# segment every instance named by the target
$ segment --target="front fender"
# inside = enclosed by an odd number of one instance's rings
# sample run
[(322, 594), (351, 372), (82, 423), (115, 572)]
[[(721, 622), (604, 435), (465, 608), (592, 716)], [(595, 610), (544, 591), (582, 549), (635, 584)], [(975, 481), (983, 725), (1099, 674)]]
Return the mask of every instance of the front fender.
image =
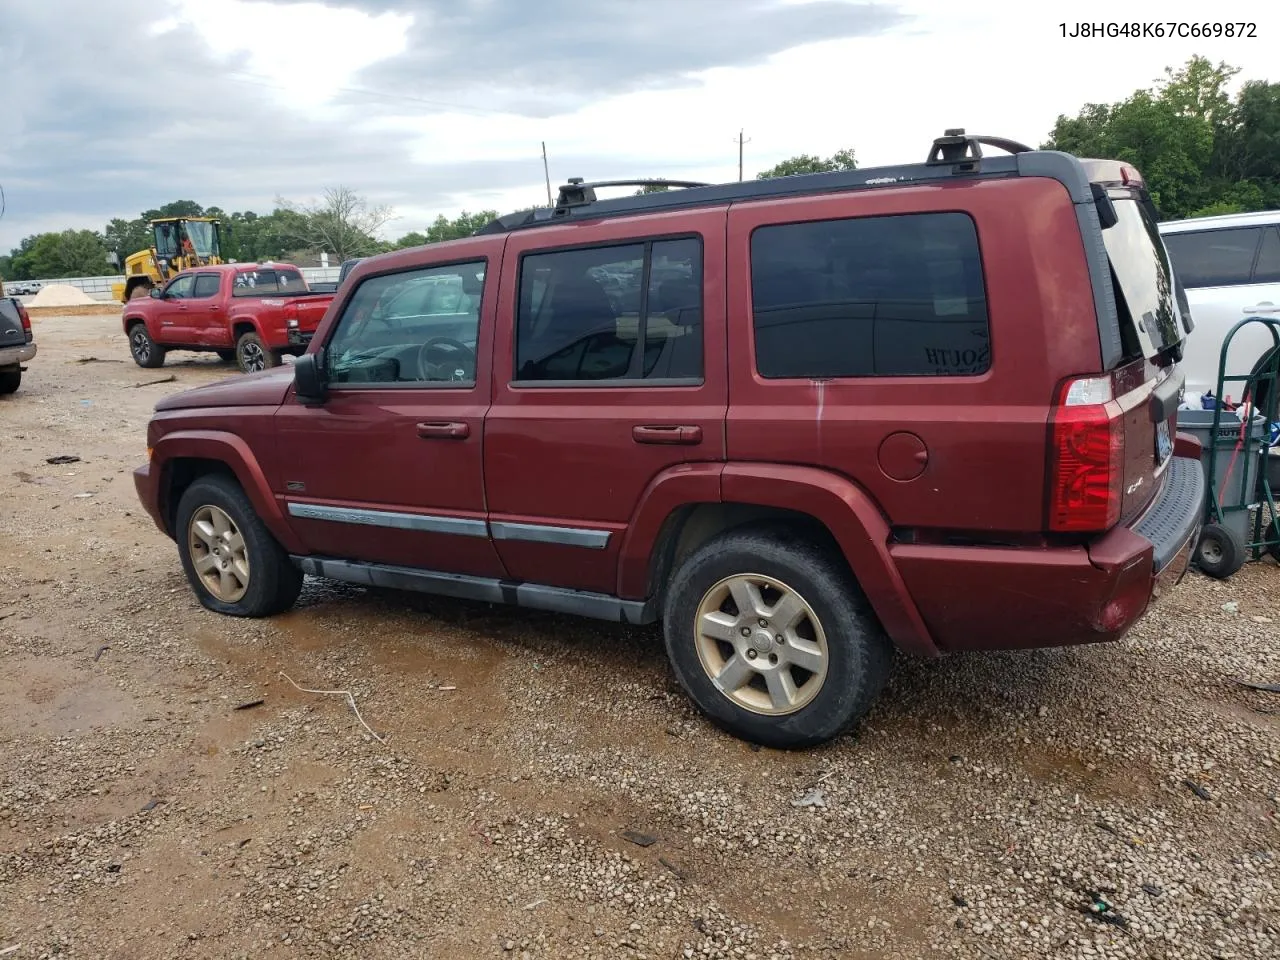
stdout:
[(807, 514), (822, 522), (834, 536), (861, 587), (889, 637), (904, 651), (927, 657), (939, 657), (939, 652), (887, 548), (890, 530), (886, 520), (869, 495), (843, 477), (824, 470), (802, 466), (759, 463), (729, 463), (721, 473), (721, 490), (724, 501), (764, 505)]
[(153, 446), (151, 469), (157, 476), (158, 513), (166, 525), (166, 531), (171, 537), (175, 534), (168, 528), (172, 505), (169, 501), (172, 480), (172, 466), (177, 459), (187, 458), (210, 460), (224, 464), (233, 472), (265, 526), (287, 551), (297, 554), (304, 553), (305, 548), (292, 531), (272, 492), (263, 470), (247, 443), (240, 437), (224, 431), (206, 430), (178, 430), (158, 438)]

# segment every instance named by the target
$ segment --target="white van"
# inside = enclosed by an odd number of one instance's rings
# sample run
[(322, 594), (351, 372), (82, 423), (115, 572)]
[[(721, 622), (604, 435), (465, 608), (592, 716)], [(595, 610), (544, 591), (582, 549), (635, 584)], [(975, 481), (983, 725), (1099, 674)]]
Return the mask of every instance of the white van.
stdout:
[[(1194, 328), (1186, 340), (1181, 367), (1186, 377), (1186, 395), (1189, 400), (1211, 390), (1216, 394), (1222, 348), (1226, 336), (1237, 323), (1252, 315), (1280, 320), (1280, 210), (1163, 222), (1158, 225), (1175, 271), (1186, 293)], [(1274, 343), (1266, 326), (1256, 323), (1241, 330), (1232, 341), (1225, 372), (1229, 376), (1250, 374)], [(1244, 383), (1227, 381), (1222, 393), (1239, 403)]]

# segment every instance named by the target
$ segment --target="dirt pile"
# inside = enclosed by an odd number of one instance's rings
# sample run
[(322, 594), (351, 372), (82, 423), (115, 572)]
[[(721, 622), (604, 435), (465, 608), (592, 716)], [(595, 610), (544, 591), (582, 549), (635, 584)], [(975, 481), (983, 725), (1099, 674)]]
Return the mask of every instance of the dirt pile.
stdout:
[(51, 284), (45, 286), (29, 301), (27, 305), (40, 307), (49, 306), (70, 306), (91, 305), (98, 302), (76, 287), (65, 284)]

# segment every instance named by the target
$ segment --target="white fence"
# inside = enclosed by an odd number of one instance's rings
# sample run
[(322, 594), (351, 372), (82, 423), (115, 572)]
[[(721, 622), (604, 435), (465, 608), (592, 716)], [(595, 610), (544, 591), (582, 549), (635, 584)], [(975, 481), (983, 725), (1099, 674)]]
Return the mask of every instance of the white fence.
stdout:
[[(125, 282), (125, 275), (50, 279), (41, 279), (33, 281), (10, 281), (16, 283), (37, 283), (41, 285), (58, 284), (76, 287), (94, 299), (107, 300), (111, 299), (111, 289), (113, 284)], [(308, 283), (318, 283), (335, 282), (339, 279), (340, 267), (299, 268)]]

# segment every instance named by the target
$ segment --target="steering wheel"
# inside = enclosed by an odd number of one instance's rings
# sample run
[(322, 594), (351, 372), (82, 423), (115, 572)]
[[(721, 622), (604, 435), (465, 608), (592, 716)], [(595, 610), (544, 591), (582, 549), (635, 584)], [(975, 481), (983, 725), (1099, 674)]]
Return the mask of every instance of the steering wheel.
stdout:
[[(433, 381), (442, 379), (434, 375), (434, 369), (444, 365), (430, 363), (427, 358), (431, 350), (441, 347), (448, 347), (449, 351), (458, 355), (455, 361), (455, 366), (469, 358), (474, 369), (476, 356), (475, 351), (462, 342), (452, 338), (440, 336), (431, 338), (426, 341), (420, 346), (417, 356), (417, 364), (420, 380)], [(452, 381), (455, 377), (451, 371), (451, 375), (444, 379)]]

